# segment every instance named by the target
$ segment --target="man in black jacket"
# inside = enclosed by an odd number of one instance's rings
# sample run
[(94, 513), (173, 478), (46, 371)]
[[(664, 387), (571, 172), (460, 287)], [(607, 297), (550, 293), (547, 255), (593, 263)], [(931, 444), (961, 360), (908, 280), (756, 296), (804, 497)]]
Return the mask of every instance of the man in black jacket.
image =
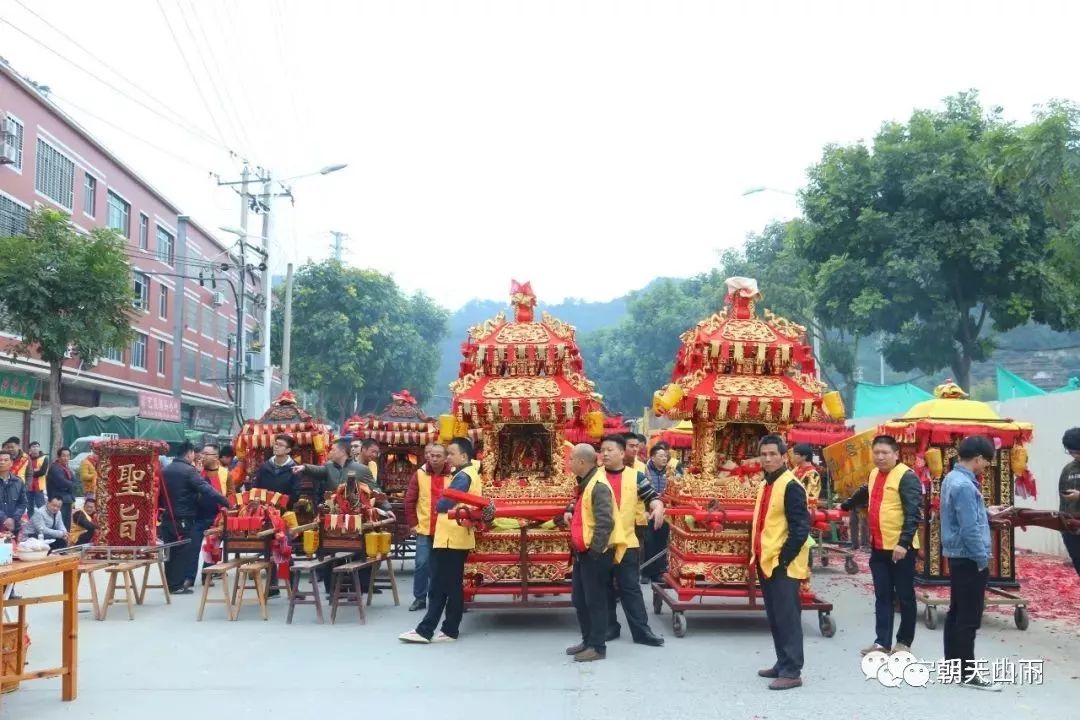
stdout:
[(195, 455), (194, 446), (189, 442), (184, 442), (180, 447), (174, 459), (164, 470), (159, 505), (163, 510), (159, 534), (163, 542), (167, 543), (182, 539), (189, 539), (188, 543), (173, 549), (166, 566), (167, 583), (171, 593), (191, 593), (191, 588), (186, 579), (194, 555), (200, 552), (200, 538), (193, 537), (194, 523), (198, 510), (200, 497), (208, 498), (220, 507), (228, 505), (225, 497), (217, 492), (195, 468), (193, 464)]
[[(63, 446), (58, 452), (56, 461), (48, 467), (46, 482), (46, 489), (48, 497), (61, 497), (62, 504), (61, 515), (67, 528), (71, 528), (71, 515), (75, 498), (74, 493), (75, 485), (73, 472), (69, 466), (71, 456), (70, 449)], [(90, 492), (94, 492), (91, 487)]]
[(300, 475), (294, 473), (295, 463), (290, 454), (296, 444), (293, 437), (287, 434), (279, 434), (274, 439), (272, 450), (273, 455), (257, 470), (253, 487), (283, 494), (288, 496), (288, 510), (292, 507), (299, 497), (300, 491)]
[(28, 508), (28, 498), (26, 486), (22, 479), (12, 474), (12, 453), (8, 450), (0, 450), (0, 531), (12, 533), (17, 536), (22, 523), (22, 519)]

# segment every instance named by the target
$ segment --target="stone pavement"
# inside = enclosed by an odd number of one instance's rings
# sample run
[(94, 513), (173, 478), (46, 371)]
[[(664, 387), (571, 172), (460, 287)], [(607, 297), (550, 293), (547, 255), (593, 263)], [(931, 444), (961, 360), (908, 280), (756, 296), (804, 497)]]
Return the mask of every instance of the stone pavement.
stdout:
[[(1045, 659), (1044, 684), (1008, 687), (1001, 693), (986, 693), (950, 686), (887, 688), (860, 673), (858, 649), (872, 641), (872, 598), (858, 585), (866, 580), (829, 569), (815, 574), (815, 590), (835, 604), (836, 636), (827, 640), (818, 633), (816, 615), (804, 614), (806, 664), (803, 689), (771, 693), (754, 673), (773, 662), (771, 642), (764, 614), (690, 615), (686, 638), (672, 637), (670, 612), (653, 618), (655, 630), (667, 636), (667, 647), (656, 649), (633, 645), (626, 636), (610, 644), (606, 661), (577, 666), (562, 651), (578, 639), (573, 611), (467, 613), (458, 643), (428, 646), (404, 646), (395, 637), (420, 619), (406, 610), (409, 597), (396, 609), (388, 593), (377, 595), (366, 626), (357, 625), (355, 613), (344, 608), (336, 626), (315, 624), (313, 607), (298, 607), (293, 626), (284, 625), (285, 599), (272, 600), (271, 620), (262, 622), (253, 607), (236, 623), (224, 620), (222, 606), (208, 607), (205, 622), (195, 623), (196, 596), (182, 596), (169, 607), (150, 595), (131, 622), (120, 606), (102, 623), (80, 614), (79, 700), (71, 704), (59, 701), (59, 680), (29, 681), (18, 692), (0, 697), (0, 719), (190, 720), (211, 715), (225, 720), (274, 717), (414, 717), (435, 712), (443, 719), (497, 717), (503, 720), (633, 718), (692, 720), (696, 718), (878, 718), (903, 704), (903, 717), (932, 718), (968, 714), (973, 717), (1063, 717), (1074, 713), (1080, 692), (1080, 630), (1033, 619), (1029, 631), (1019, 632), (1008, 617), (987, 614), (976, 648), (980, 658)], [(58, 660), (59, 613), (56, 606), (30, 607), (32, 667), (48, 667)], [(922, 660), (935, 660), (941, 655), (941, 629), (929, 631), (919, 622), (913, 651)], [(26, 595), (48, 588), (25, 585), (19, 591)]]

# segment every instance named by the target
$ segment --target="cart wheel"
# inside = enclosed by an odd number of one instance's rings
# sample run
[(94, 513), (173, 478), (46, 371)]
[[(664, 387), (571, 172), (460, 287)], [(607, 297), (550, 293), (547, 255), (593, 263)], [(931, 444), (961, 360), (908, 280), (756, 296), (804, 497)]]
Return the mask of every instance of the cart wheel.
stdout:
[(935, 629), (937, 626), (937, 610), (934, 606), (927, 605), (924, 612), (924, 622), (927, 628), (931, 630)]
[(687, 623), (684, 612), (674, 612), (672, 622), (673, 632), (676, 637), (681, 638), (685, 636), (687, 628)]
[(1025, 606), (1017, 606), (1014, 612), (1014, 620), (1017, 628), (1022, 631), (1028, 630), (1029, 625), (1029, 615)]
[(819, 613), (819, 628), (823, 637), (830, 638), (835, 636), (836, 626), (831, 616), (823, 612)]
[(822, 551), (820, 559), (820, 563), (822, 567), (828, 567), (830, 561), (828, 552)]
[(851, 574), (857, 574), (859, 570), (858, 565), (853, 556), (848, 556), (845, 560), (844, 566), (846, 573)]
[(659, 592), (654, 589), (653, 592), (653, 606), (654, 614), (661, 615), (663, 608), (663, 604), (661, 596)]

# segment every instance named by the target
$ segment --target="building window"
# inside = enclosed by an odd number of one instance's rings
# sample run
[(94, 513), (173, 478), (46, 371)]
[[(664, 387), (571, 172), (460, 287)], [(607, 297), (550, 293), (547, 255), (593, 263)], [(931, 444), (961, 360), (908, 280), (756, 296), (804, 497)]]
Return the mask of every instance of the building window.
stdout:
[(147, 365), (146, 358), (148, 339), (147, 335), (142, 333), (136, 333), (135, 339), (132, 344), (131, 361), (132, 368), (146, 369)]
[(130, 238), (130, 204), (111, 191), (107, 191), (107, 218), (106, 223), (107, 227), (117, 231), (126, 238)]
[(139, 272), (134, 272), (134, 306), (141, 310), (148, 310), (149, 306), (150, 284), (150, 279), (147, 274)]
[(12, 167), (21, 172), (22, 168), (23, 152), (24, 127), (21, 122), (8, 115), (6, 129), (10, 136), (10, 142), (14, 150), (12, 161)]
[(201, 374), (200, 381), (204, 384), (211, 384), (213, 380), (214, 364), (213, 358), (207, 355), (202, 355), (201, 360)]
[(119, 348), (108, 348), (105, 353), (105, 358), (110, 361), (117, 362), (122, 364), (124, 361), (124, 356), (123, 349)]
[(201, 325), (201, 333), (208, 338), (214, 338), (214, 320), (215, 314), (212, 307), (204, 305), (201, 308), (202, 312)]
[(148, 250), (149, 220), (148, 216), (140, 212), (139, 243), (139, 248), (143, 250)]
[(223, 345), (227, 345), (228, 339), (228, 335), (230, 331), (230, 323), (228, 318), (222, 315), (217, 315), (216, 326), (216, 340)]
[(224, 387), (227, 383), (228, 379), (227, 364), (225, 360), (217, 359), (215, 362), (216, 371), (218, 379), (217, 385)]
[(96, 217), (96, 195), (97, 183), (96, 179), (88, 173), (84, 175), (84, 213), (91, 217)]
[(37, 163), (35, 188), (41, 193), (69, 211), (73, 209), (73, 204), (75, 168), (73, 161), (39, 138), (37, 144)]
[(157, 252), (158, 259), (172, 267), (175, 263), (175, 249), (174, 236), (160, 226), (157, 226), (156, 230)]
[(196, 353), (193, 349), (185, 347), (183, 350), (183, 375), (185, 379), (195, 380), (197, 379), (196, 368)]
[(164, 375), (166, 371), (167, 343), (162, 340), (157, 340), (157, 374)]
[(159, 318), (165, 321), (168, 317), (168, 295), (169, 291), (168, 287), (164, 285), (159, 285)]
[(194, 299), (186, 296), (184, 306), (184, 325), (193, 331), (197, 332), (198, 324), (198, 317), (199, 303)]
[(28, 221), (30, 211), (6, 196), (0, 194), (0, 237), (12, 237), (22, 235), (27, 231)]

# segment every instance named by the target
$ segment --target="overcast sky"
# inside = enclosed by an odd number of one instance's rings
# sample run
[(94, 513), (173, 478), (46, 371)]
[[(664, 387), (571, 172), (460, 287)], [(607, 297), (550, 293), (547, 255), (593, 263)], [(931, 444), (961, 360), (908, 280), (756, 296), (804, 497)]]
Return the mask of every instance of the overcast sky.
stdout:
[[(93, 53), (89, 56), (13, 0), (0, 0), (0, 16), (97, 76), (189, 127), (201, 128), (201, 136), (160, 119), (0, 22), (0, 53), (21, 73), (51, 87), (56, 100), (205, 227), (238, 224), (238, 198), (216, 188), (208, 172), (235, 179), (243, 156), (283, 177), (346, 161), (348, 170), (295, 183), (296, 206), (279, 201), (271, 266), (329, 257), (329, 229), (349, 233), (347, 262), (393, 274), (405, 289), (424, 291), (453, 309), (473, 297), (506, 299), (511, 278), (530, 280), (542, 300), (554, 302), (568, 296), (604, 301), (643, 285), (657, 275), (691, 275), (715, 265), (717, 253), (773, 219), (797, 214), (794, 198), (775, 191), (743, 197), (755, 185), (794, 192), (825, 144), (870, 139), (880, 124), (973, 87), (1015, 119), (1026, 120), (1033, 105), (1054, 97), (1077, 98), (1075, 50), (1080, 4), (1065, 2), (653, 2), (533, 2), (213, 0), (20, 0)], [(190, 72), (171, 34), (175, 33), (188, 58)], [(128, 82), (165, 102), (162, 108)]]

